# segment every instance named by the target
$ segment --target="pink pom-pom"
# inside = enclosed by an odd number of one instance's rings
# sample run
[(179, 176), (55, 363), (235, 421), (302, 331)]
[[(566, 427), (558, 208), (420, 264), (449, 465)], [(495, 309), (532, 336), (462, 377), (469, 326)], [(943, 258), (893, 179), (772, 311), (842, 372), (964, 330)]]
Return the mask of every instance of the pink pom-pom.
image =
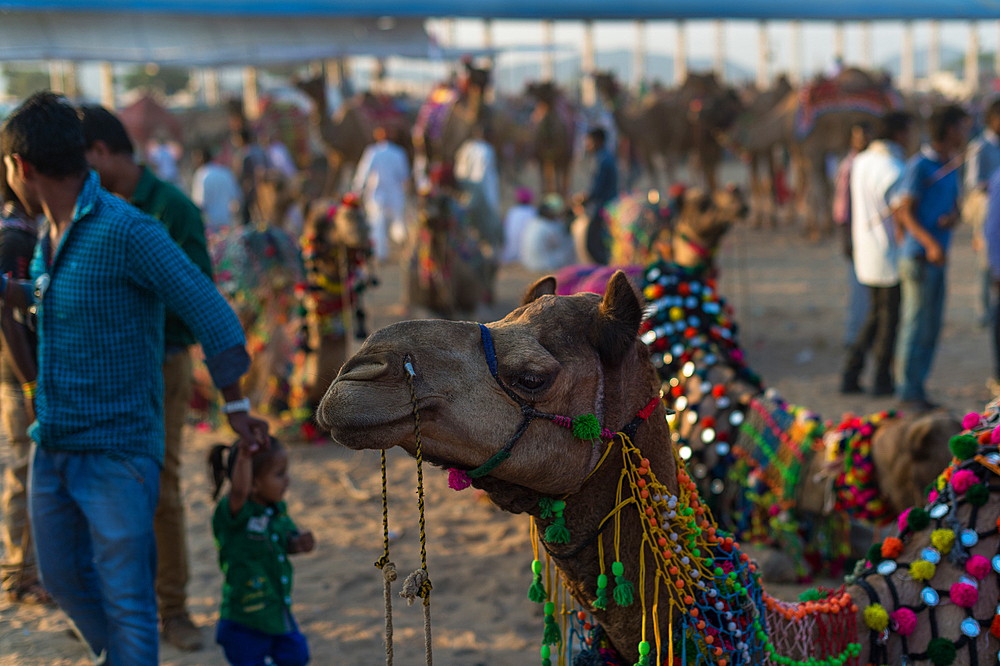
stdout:
[(950, 589), (949, 595), (952, 602), (958, 606), (965, 608), (970, 608), (974, 606), (978, 599), (978, 590), (974, 587), (966, 583), (957, 582), (953, 584)]
[(973, 412), (969, 412), (963, 417), (962, 422), (963, 429), (968, 430), (972, 429), (979, 425), (981, 418), (980, 414)]
[(991, 567), (990, 562), (987, 558), (981, 555), (972, 555), (966, 562), (966, 571), (975, 578), (981, 580), (985, 578), (989, 572)]
[(936, 501), (939, 495), (938, 491), (936, 490), (931, 490), (928, 495), (928, 503), (932, 503)]
[(955, 472), (952, 477), (951, 484), (957, 494), (963, 494), (974, 484), (978, 482), (979, 480), (975, 473), (967, 469), (963, 469)]
[(769, 508), (769, 514), (772, 518), (776, 516), (781, 512), (781, 507), (777, 504), (772, 504)]
[(451, 489), (458, 491), (463, 490), (471, 485), (471, 481), (466, 472), (455, 468), (449, 470), (449, 475), (448, 484)]
[(899, 515), (898, 520), (898, 527), (900, 534), (906, 529), (907, 525), (907, 521), (908, 515), (912, 509), (912, 507), (906, 509), (903, 513)]
[(991, 432), (991, 444), (996, 445), (1000, 445), (1000, 426), (998, 426)]
[(903, 636), (908, 636), (914, 631), (917, 620), (915, 613), (908, 608), (900, 608), (892, 613), (890, 617), (896, 632)]

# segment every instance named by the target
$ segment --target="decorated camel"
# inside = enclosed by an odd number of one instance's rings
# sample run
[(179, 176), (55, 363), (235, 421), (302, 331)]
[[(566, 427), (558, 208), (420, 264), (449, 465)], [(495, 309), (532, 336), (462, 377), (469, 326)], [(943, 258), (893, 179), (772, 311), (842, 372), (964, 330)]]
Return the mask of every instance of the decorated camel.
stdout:
[(390, 138), (402, 144), (412, 156), (412, 145), (408, 142), (409, 130), (412, 120), (396, 108), (390, 99), (366, 93), (345, 101), (335, 115), (330, 114), (327, 100), (325, 79), (321, 76), (312, 79), (296, 82), (296, 87), (309, 97), (313, 104), (309, 120), (317, 130), (323, 143), (327, 159), (327, 178), (323, 190), (324, 197), (337, 195), (344, 174), (349, 175), (359, 162), (366, 147), (373, 142), (373, 132), (377, 125), (385, 128)]
[[(717, 528), (672, 445), (658, 375), (638, 335), (644, 306), (623, 273), (612, 278), (605, 295), (554, 296), (555, 280), (547, 277), (530, 288), (523, 306), (492, 325), (424, 320), (398, 323), (376, 332), (344, 367), (319, 408), (318, 419), (341, 444), (353, 449), (385, 449), (398, 446), (415, 455), (414, 418), (418, 414), (423, 460), (452, 469), (453, 485), (481, 487), (505, 511), (529, 514), (543, 536), (544, 547), (585, 618), (589, 612), (600, 627), (593, 629), (591, 647), (579, 657), (585, 664), (802, 664), (830, 666), (928, 661), (936, 665), (994, 663), (1000, 645), (997, 606), (998, 537), (1000, 456), (990, 441), (997, 414), (973, 415), (972, 433), (951, 441), (957, 461), (939, 480), (926, 505), (909, 509), (900, 520), (900, 532), (875, 546), (846, 590), (812, 592), (798, 605), (776, 600), (761, 590), (753, 564), (733, 539)], [(554, 591), (543, 586), (541, 564), (533, 565), (532, 600), (546, 601), (543, 665), (566, 646), (555, 616)]]
[(873, 123), (886, 112), (899, 106), (902, 101), (885, 78), (855, 69), (846, 69), (834, 79), (819, 78), (798, 90), (788, 92), (779, 100), (774, 99), (780, 92), (780, 87), (762, 97), (757, 114), (747, 115), (743, 125), (736, 129), (732, 138), (737, 146), (751, 156), (767, 157), (776, 145), (788, 148), (796, 169), (796, 206), (798, 214), (805, 222), (805, 230), (814, 237), (832, 231), (831, 202), (831, 185), (826, 173), (827, 155), (845, 155), (849, 148), (851, 128), (858, 123)]
[[(612, 207), (612, 255), (648, 300), (641, 332), (660, 375), (667, 407), (674, 410), (672, 438), (709, 504), (726, 527), (744, 540), (792, 554), (790, 559), (769, 557), (765, 575), (773, 581), (808, 577), (814, 572), (840, 572), (851, 552), (848, 536), (852, 520), (878, 528), (919, 499), (926, 485), (949, 463), (946, 443), (960, 425), (946, 414), (902, 418), (893, 412), (846, 417), (838, 424), (826, 423), (813, 411), (786, 403), (773, 392), (765, 393), (762, 379), (748, 366), (731, 309), (717, 291), (713, 257), (729, 225), (747, 213), (739, 190), (723, 190), (710, 197), (695, 188), (669, 196), (666, 208), (676, 210), (670, 221), (648, 213), (651, 206), (640, 206), (627, 196)], [(575, 266), (559, 273), (559, 293), (565, 295), (586, 291), (602, 295), (615, 267)]]
[(498, 266), (494, 249), (485, 239), (481, 231), (452, 194), (450, 188), (444, 187), (421, 197), (418, 224), (409, 259), (407, 279), (407, 306), (421, 306), (436, 316), (451, 319), (457, 315), (472, 316), (480, 304), (491, 302), (496, 274)]
[(618, 129), (638, 149), (655, 187), (660, 186), (655, 157), (662, 156), (668, 182), (676, 182), (673, 171), (675, 160), (687, 156), (692, 156), (692, 173), (696, 164), (707, 189), (714, 192), (717, 185), (717, 170), (723, 156), (720, 139), (736, 120), (741, 110), (740, 102), (734, 91), (721, 85), (713, 74), (691, 74), (679, 90), (653, 94), (638, 103), (631, 103), (626, 92), (619, 84), (612, 73), (595, 74), (596, 87), (603, 100), (610, 105)]
[(575, 134), (575, 123), (573, 110), (557, 88), (551, 81), (537, 84), (529, 84), (527, 88), (527, 96), (535, 100), (535, 107), (531, 115), (532, 147), (533, 158), (538, 162), (542, 177), (542, 193), (556, 193), (566, 199), (569, 191)]

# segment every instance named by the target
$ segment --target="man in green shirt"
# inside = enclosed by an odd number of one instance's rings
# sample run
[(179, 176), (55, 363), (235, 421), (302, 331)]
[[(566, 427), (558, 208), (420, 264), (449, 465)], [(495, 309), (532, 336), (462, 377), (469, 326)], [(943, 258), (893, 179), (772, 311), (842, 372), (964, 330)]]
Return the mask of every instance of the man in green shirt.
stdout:
[[(186, 585), (189, 578), (184, 523), (184, 511), (179, 484), (182, 431), (192, 391), (192, 359), (189, 347), (195, 343), (195, 337), (178, 316), (167, 310), (165, 318), (165, 348), (163, 368), (164, 390), (165, 452), (160, 484), (160, 495), (154, 521), (157, 552), (156, 590), (163, 638), (181, 650), (190, 651), (201, 649), (203, 644), (200, 632), (191, 621), (186, 608)], [(123, 125), (113, 113), (97, 105), (80, 108), (89, 164), (100, 176), (102, 186), (163, 223), (172, 239), (205, 274), (212, 278), (212, 265), (207, 249), (204, 225), (200, 210), (174, 186), (158, 179), (149, 168), (136, 163), (132, 143)]]

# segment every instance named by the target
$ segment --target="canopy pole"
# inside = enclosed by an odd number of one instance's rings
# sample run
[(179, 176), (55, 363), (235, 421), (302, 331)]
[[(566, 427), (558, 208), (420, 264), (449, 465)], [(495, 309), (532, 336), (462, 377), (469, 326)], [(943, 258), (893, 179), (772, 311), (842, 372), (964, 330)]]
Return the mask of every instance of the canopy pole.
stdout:
[(791, 23), (791, 37), (792, 47), (791, 52), (790, 75), (791, 83), (796, 86), (801, 85), (803, 81), (803, 63), (804, 59), (802, 33), (802, 20), (793, 20)]
[(861, 25), (861, 49), (862, 53), (861, 62), (862, 67), (866, 70), (871, 70), (873, 61), (872, 50), (872, 46), (871, 21), (864, 21)]
[(941, 24), (939, 20), (935, 20), (930, 22), (930, 42), (928, 54), (928, 69), (927, 73), (929, 80), (940, 71), (941, 55)]
[[(486, 49), (492, 51), (494, 46), (493, 31), (493, 21), (489, 18), (483, 19), (483, 44)], [(494, 57), (491, 53), (487, 58), (488, 66), (492, 69), (494, 66)]]
[(726, 77), (725, 66), (726, 55), (725, 48), (725, 25), (723, 21), (718, 19), (714, 21), (715, 33), (715, 48), (714, 69), (718, 77), (720, 82), (724, 82)]
[(73, 101), (80, 96), (78, 81), (78, 71), (77, 64), (73, 61), (68, 60), (63, 62), (63, 77), (66, 96)]
[(260, 115), (260, 109), (258, 93), (257, 69), (251, 66), (243, 67), (243, 99), (244, 113), (247, 118), (252, 121), (257, 120)]
[(768, 42), (767, 25), (765, 21), (759, 21), (758, 26), (758, 58), (757, 77), (756, 84), (758, 89), (762, 91), (769, 87), (768, 56), (768, 52), (769, 46)]
[(910, 19), (904, 22), (901, 58), (900, 86), (902, 91), (906, 93), (912, 93), (915, 87), (914, 46), (914, 36), (913, 23)]
[(965, 62), (965, 80), (969, 90), (970, 95), (974, 95), (978, 91), (979, 85), (979, 53), (980, 49), (978, 25), (977, 21), (969, 21), (969, 36)]
[(112, 63), (106, 61), (100, 63), (100, 97), (101, 105), (108, 109), (114, 110), (115, 106), (114, 77), (114, 72)]
[(584, 32), (583, 49), (581, 63), (582, 67), (581, 88), (581, 100), (584, 107), (593, 107), (596, 103), (596, 87), (594, 77), (596, 68), (593, 20), (584, 20)]
[(674, 74), (675, 86), (681, 86), (687, 78), (688, 71), (687, 66), (686, 31), (686, 24), (684, 20), (677, 20), (677, 38), (675, 47)]
[(544, 51), (543, 55), (541, 81), (554, 81), (555, 75), (554, 50), (554, 20), (546, 20), (542, 22), (543, 32), (543, 45)]
[(836, 60), (843, 62), (845, 58), (845, 29), (843, 21), (836, 21), (834, 25), (834, 56)]
[(218, 73), (215, 68), (204, 68), (202, 72), (204, 95), (206, 105), (211, 108), (217, 107), (220, 102), (220, 91), (219, 86)]
[(645, 77), (646, 53), (645, 32), (645, 20), (638, 20), (634, 22), (635, 32), (635, 45), (633, 51), (632, 73), (633, 85), (637, 90), (641, 89), (643, 81)]
[(51, 91), (61, 94), (65, 92), (62, 64), (62, 62), (57, 60), (50, 60), (47, 62), (50, 80), (49, 87)]

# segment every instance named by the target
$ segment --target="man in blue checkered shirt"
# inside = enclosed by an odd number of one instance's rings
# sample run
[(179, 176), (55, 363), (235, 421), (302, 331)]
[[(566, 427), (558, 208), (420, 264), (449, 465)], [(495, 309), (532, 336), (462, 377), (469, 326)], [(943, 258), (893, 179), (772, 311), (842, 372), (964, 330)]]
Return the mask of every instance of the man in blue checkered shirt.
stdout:
[(29, 431), (37, 444), (31, 465), (30, 510), (40, 573), (46, 587), (74, 622), (96, 656), (104, 653), (108, 664), (151, 665), (158, 663), (158, 627), (154, 583), (156, 554), (153, 528), (164, 442), (162, 365), (165, 305), (180, 317), (201, 342), (214, 382), (222, 389), (230, 424), (243, 440), (266, 446), (267, 425), (251, 415), (237, 383), (249, 366), (243, 332), (236, 317), (209, 280), (172, 241), (160, 223), (100, 187), (97, 173), (88, 172), (81, 123), (75, 109), (53, 93), (38, 93), (13, 112), (0, 132), (0, 153), (4, 154), (8, 183), (32, 215), (44, 214), (49, 222), (42, 232), (30, 270), (35, 284), (0, 281), (5, 307), (36, 307), (38, 322), (38, 374), (34, 424)]

